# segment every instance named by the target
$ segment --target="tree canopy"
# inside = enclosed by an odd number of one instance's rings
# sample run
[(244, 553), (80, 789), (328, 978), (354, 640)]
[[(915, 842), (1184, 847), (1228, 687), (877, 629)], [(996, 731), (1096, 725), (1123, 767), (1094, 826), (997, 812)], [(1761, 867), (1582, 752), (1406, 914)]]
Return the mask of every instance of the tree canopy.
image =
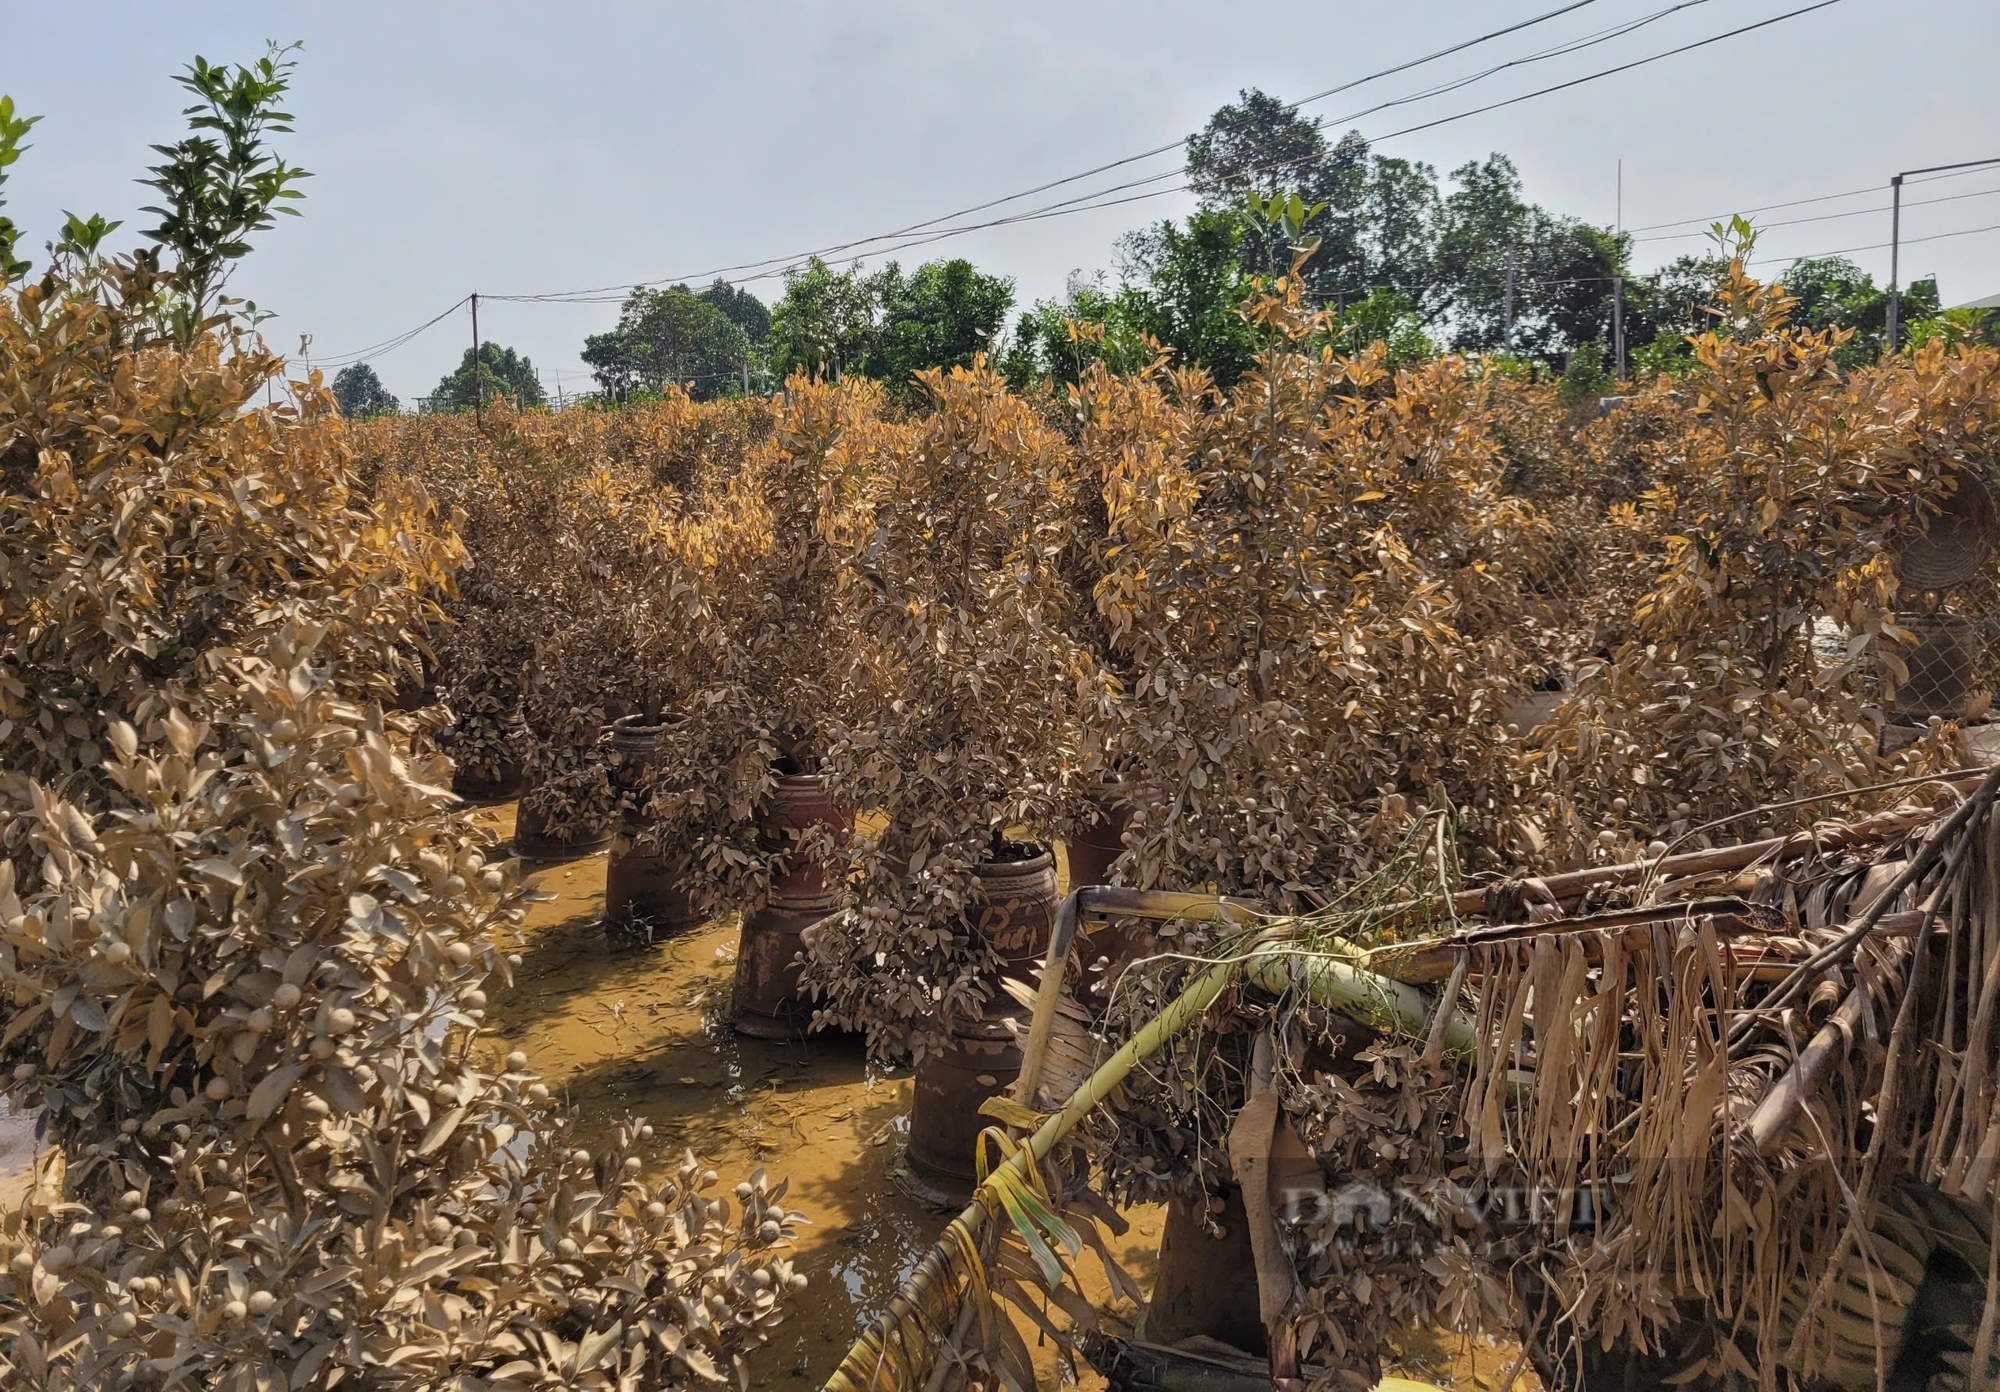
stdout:
[(699, 296), (681, 284), (662, 290), (635, 289), (622, 306), (618, 325), (610, 332), (588, 337), (581, 355), (607, 396), (622, 400), (636, 388), (657, 392), (674, 383), (683, 386), (698, 400), (712, 399), (739, 385), (750, 361), (751, 337), (719, 301), (743, 315), (744, 309), (734, 297), (739, 294), (755, 303), (755, 298), (720, 281)]
[(932, 261), (905, 273), (896, 261), (869, 275), (854, 269), (837, 272), (815, 257), (802, 268), (787, 273), (783, 298), (772, 308), (768, 348), (771, 366), (780, 377), (800, 368), (832, 378), (852, 371), (879, 378), (900, 392), (917, 372), (929, 368), (969, 365), (976, 353), (995, 351), (1013, 297), (1013, 281), (981, 272), (963, 258)]
[(843, 371), (860, 371), (872, 347), (875, 322), (873, 296), (866, 277), (851, 269), (837, 273), (815, 256), (803, 268), (786, 271), (784, 295), (772, 309), (769, 332), (770, 364), (780, 378), (800, 369), (837, 379)]
[(915, 372), (936, 367), (969, 366), (976, 353), (992, 351), (1013, 300), (1013, 280), (979, 272), (965, 258), (928, 262), (906, 276), (893, 261), (869, 280), (880, 318), (867, 372), (893, 384), (907, 383)]
[[(1307, 247), (1300, 274), (1308, 300), (1334, 311), (1327, 346), (1349, 354), (1380, 338), (1396, 363), (1438, 352), (1495, 353), (1593, 382), (1611, 365), (1614, 311), (1622, 285), (1628, 365), (1647, 373), (1685, 370), (1688, 336), (1700, 332), (1726, 260), (1712, 253), (1685, 255), (1652, 273), (1633, 274), (1631, 236), (1531, 202), (1518, 167), (1502, 152), (1462, 163), (1443, 179), (1431, 165), (1377, 154), (1357, 131), (1334, 137), (1319, 120), (1254, 87), (1222, 107), (1186, 143), (1187, 170), (1199, 210), (1129, 232), (1116, 244), (1116, 280), (1073, 274), (1066, 294), (1027, 306), (1005, 332), (1014, 284), (961, 258), (933, 261), (906, 273), (893, 262), (871, 272), (812, 259), (786, 274), (783, 296), (768, 310), (749, 292), (719, 280), (698, 295), (743, 332), (765, 383), (802, 369), (831, 378), (858, 373), (880, 378), (898, 392), (923, 368), (964, 364), (984, 350), (1017, 387), (1045, 377), (1068, 383), (1093, 361), (1134, 369), (1164, 350), (1178, 364), (1203, 366), (1224, 386), (1238, 378), (1261, 349), (1260, 331), (1237, 312), (1255, 281), (1283, 274)], [(1856, 330), (1837, 358), (1844, 367), (1875, 359), (1881, 351), (1887, 295), (1848, 261), (1832, 259), (1798, 261), (1786, 277), (1800, 325)], [(636, 331), (638, 291), (615, 332), (592, 338), (585, 355), (606, 383), (663, 379), (649, 363), (658, 337)], [(1904, 293), (1902, 316), (1915, 340), (1933, 332), (1962, 337), (1978, 330), (1942, 317), (1933, 282), (1918, 281)], [(1274, 201), (1301, 216), (1274, 218)]]
[(332, 380), (331, 389), (341, 416), (350, 419), (397, 413), (401, 407), (398, 399), (386, 389), (373, 368), (365, 362), (358, 362), (341, 369)]
[(441, 380), (438, 386), (425, 400), (425, 409), (435, 412), (470, 410), (475, 403), (475, 380), (480, 384), (481, 400), (505, 398), (524, 408), (546, 405), (546, 395), (530, 360), (509, 348), (488, 341), (480, 345), (477, 378), (474, 372), (474, 355), (470, 347), (466, 350), (459, 366)]
[[(1823, 329), (1837, 325), (1855, 330), (1854, 336), (1834, 352), (1836, 362), (1843, 367), (1856, 366), (1879, 357), (1886, 332), (1888, 296), (1886, 289), (1877, 287), (1873, 278), (1846, 257), (1833, 257), (1797, 259), (1779, 280), (1796, 302), (1791, 310), (1792, 323), (1804, 328)], [(1914, 281), (1900, 291), (1899, 316), (1904, 325), (1939, 315), (1941, 307), (1935, 278)]]

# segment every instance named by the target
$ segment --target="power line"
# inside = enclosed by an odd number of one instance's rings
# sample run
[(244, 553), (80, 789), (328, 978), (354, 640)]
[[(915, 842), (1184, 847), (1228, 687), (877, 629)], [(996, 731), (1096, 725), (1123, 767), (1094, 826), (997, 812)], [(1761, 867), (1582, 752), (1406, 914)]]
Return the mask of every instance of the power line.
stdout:
[[(1629, 71), (1802, 16), (1838, 4), (1841, 0), (1816, 0), (1811, 3), (1774, 16), (1556, 84), (1470, 109), (1416, 124), (1375, 137), (1373, 144), (1484, 114)], [(977, 223), (938, 228), (920, 236), (911, 236), (893, 246), (880, 247), (849, 259), (859, 261), (870, 255), (884, 255), (980, 230), (1112, 207), (1183, 191), (1189, 186), (1185, 183), (1119, 198), (1107, 198), (1108, 194), (1175, 176), (1186, 171), (1182, 169), (1063, 200), (1055, 204)], [(704, 272), (696, 275), (673, 278), (678, 281), (702, 280), (712, 274), (722, 279), (718, 271), (753, 269), (755, 273), (729, 280), (731, 284), (741, 285), (779, 275), (791, 267), (778, 265), (789, 260), (792, 266), (818, 253), (802, 253), (790, 258), (777, 257), (721, 268), (716, 272)], [(481, 296), (492, 299), (528, 303), (568, 302), (573, 303), (601, 302), (600, 298), (622, 298), (627, 286), (602, 286), (588, 290), (521, 295)], [(902, 235), (900, 231), (820, 249), (826, 252), (837, 251), (882, 241)], [(1688, 0), (1684, 3), (1668, 8), (1622, 29), (1609, 32), (1612, 37), (1663, 16), (1699, 0)], [(390, 342), (397, 347), (429, 326), (428, 323)], [(1272, 168), (1283, 168), (1315, 157), (1308, 156), (1276, 163)], [(902, 231), (913, 232), (944, 219), (932, 219), (927, 223), (914, 224)], [(978, 206), (991, 207), (1025, 195), (1015, 195)], [(1054, 182), (1043, 187), (1054, 187), (1088, 175), (1082, 175)], [(1582, 6), (1572, 5), (1540, 18), (1548, 18)], [(1574, 51), (1593, 42), (1580, 40), (1566, 51)], [(1157, 154), (1177, 146), (1160, 146), (1150, 153)], [(1496, 35), (1514, 31), (1526, 24), (1496, 32)], [(1494, 35), (1489, 35), (1460, 46), (1464, 48)], [(1429, 60), (1425, 58), (1403, 66), (1408, 67)], [(639, 283), (645, 285), (664, 283), (655, 281)], [(754, 270), (758, 267), (776, 267), (774, 269)], [(606, 293), (614, 290), (621, 292), (615, 296)], [(1143, 158), (1148, 156), (1136, 156), (1131, 159)], [(1130, 163), (1130, 159), (1117, 163)]]
[[(1836, 249), (1803, 255), (1760, 258), (1745, 264), (1769, 264), (1776, 261), (1789, 261), (1794, 262), (1887, 248), (1892, 243), (1885, 241), (1880, 243)], [(1905, 246), (1990, 232), (2000, 231), (2000, 223), (1985, 226), (1929, 235), (1917, 238), (1903, 238), (1900, 243)]]
[[(739, 271), (756, 271), (780, 262), (799, 262), (814, 256), (832, 255), (874, 242), (890, 240), (935, 227), (938, 223), (984, 211), (1183, 148), (1184, 140), (1177, 140), (1073, 174), (881, 234), (801, 252), (723, 266), (692, 274), (522, 298), (561, 298), (569, 295), (590, 296), (672, 283), (689, 282)], [(1543, 23), (1591, 5), (1597, 0), (1575, 0), (1563, 6), (1420, 57), (1386, 68), (1287, 104), (1289, 111), (1362, 85), (1415, 68), (1493, 40)]]
[[(1708, 225), (1731, 216), (1778, 210), (1853, 197), (1880, 194), (1883, 186), (1876, 184), (1853, 190), (1737, 209), (1732, 212), (1703, 217), (1676, 219), (1629, 229), (1635, 232), (1646, 232), (1698, 223)], [(1913, 185), (1965, 177), (1982, 172), (1976, 168), (1907, 181)]]
[[(1886, 204), (1844, 212), (1823, 214), (1759, 224), (1760, 231), (1815, 222), (1881, 214), (1890, 211)], [(1904, 207), (1920, 207), (2000, 194), (2000, 187), (1908, 203)], [(1704, 231), (1667, 234), (1633, 239), (1635, 243), (1647, 243), (1666, 240), (1680, 240), (1709, 235)]]
[(371, 347), (355, 352), (321, 358), (322, 367), (345, 366), (371, 356), (380, 357), (398, 349), (466, 304), (471, 299), (469, 295), (461, 298), (432, 318), (417, 326)]
[[(981, 222), (946, 227), (850, 258), (854, 261), (879, 256), (981, 230), (1060, 215), (1090, 211), (1184, 191), (1190, 186), (1184, 183), (1128, 197), (1108, 199), (1106, 195), (1185, 174), (1185, 167), (1088, 193), (1044, 207)], [(1832, 6), (1841, 0), (1817, 0), (1813, 4), (1606, 69), (1478, 107), (1400, 129), (1374, 138), (1376, 143), (1486, 113), (1643, 66)], [(594, 290), (546, 293), (513, 297), (525, 302), (573, 301), (590, 303), (593, 297), (622, 298), (604, 293), (626, 287), (600, 287)], [(814, 253), (803, 253), (791, 259), (793, 266), (813, 255), (844, 250), (901, 235), (892, 233), (830, 247)], [(1648, 16), (1621, 29), (1606, 32), (1610, 38), (1688, 6), (1686, 2)], [(762, 270), (728, 282), (741, 285), (782, 274), (783, 268)], [(1260, 167), (1262, 173), (1306, 162), (1317, 156), (1302, 156)], [(771, 258), (720, 269), (725, 270), (775, 266), (789, 258)], [(1605, 40), (1602, 36), (1592, 41), (1577, 41), (1567, 52)], [(703, 279), (712, 272), (677, 278), (688, 281)], [(1343, 117), (1338, 124), (1355, 117)], [(662, 282), (644, 282), (643, 286)]]

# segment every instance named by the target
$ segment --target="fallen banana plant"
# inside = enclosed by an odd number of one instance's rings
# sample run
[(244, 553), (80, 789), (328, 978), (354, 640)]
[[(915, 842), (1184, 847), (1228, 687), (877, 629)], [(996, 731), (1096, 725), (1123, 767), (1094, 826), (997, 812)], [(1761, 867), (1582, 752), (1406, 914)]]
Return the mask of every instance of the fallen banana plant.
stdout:
[[(946, 1343), (955, 1345), (973, 1318), (990, 1334), (981, 1341), (988, 1352), (998, 1349), (1012, 1323), (989, 1305), (988, 1265), (980, 1256), (982, 1233), (1003, 1212), (1044, 1279), (1043, 1294), (1066, 1288), (1074, 1278), (1056, 1250), (1075, 1257), (1085, 1239), (1060, 1211), (1041, 1175), (1041, 1165), (1088, 1114), (1106, 1100), (1138, 1065), (1203, 1016), (1229, 988), (1249, 985), (1281, 996), (1290, 991), (1377, 1029), (1414, 1038), (1426, 1036), (1442, 1010), (1444, 1048), (1457, 1056), (1471, 1053), (1473, 1024), (1436, 996), (1370, 972), (1346, 956), (1297, 941), (1307, 920), (1278, 919), (1249, 931), (1235, 952), (1209, 966), (1149, 1024), (1113, 1053), (1055, 1114), (1040, 1118), (1016, 1101), (987, 1104), (1010, 1122), (1039, 1124), (1018, 1143), (991, 1128), (982, 1136), (981, 1167), (989, 1143), (1002, 1151), (1002, 1162), (985, 1175), (976, 1194), (826, 1381), (826, 1392), (936, 1392), (945, 1385), (932, 1376)], [(1085, 913), (1241, 919), (1245, 906), (1210, 896), (1085, 888), (1066, 898), (1046, 980), (1059, 980), (1059, 960)], [(1022, 1381), (1024, 1349), (985, 1365), (1008, 1387), (1030, 1392), (1033, 1375)], [(1039, 993), (1035, 1026), (1046, 1040), (1043, 1012), (1054, 1013), (1054, 993)], [(1024, 1058), (1023, 1077), (1032, 1088), (1033, 1072)]]

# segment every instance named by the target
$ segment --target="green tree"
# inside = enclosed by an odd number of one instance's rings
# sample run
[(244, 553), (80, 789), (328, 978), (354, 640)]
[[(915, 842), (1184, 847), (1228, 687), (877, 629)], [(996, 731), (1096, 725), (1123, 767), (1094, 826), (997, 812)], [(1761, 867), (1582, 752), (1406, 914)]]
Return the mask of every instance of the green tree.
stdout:
[(992, 351), (1013, 300), (1013, 280), (978, 272), (967, 259), (956, 258), (926, 263), (906, 276), (894, 261), (870, 278), (869, 288), (880, 310), (874, 345), (864, 370), (899, 389), (910, 382), (914, 372), (935, 367), (969, 366), (975, 354)]
[[(1373, 155), (1365, 138), (1352, 131), (1329, 144), (1320, 122), (1257, 89), (1240, 92), (1238, 102), (1218, 109), (1202, 131), (1187, 140), (1190, 183), (1208, 212), (1230, 212), (1243, 206), (1245, 194), (1296, 194), (1306, 206), (1320, 205), (1303, 229), (1320, 244), (1303, 269), (1309, 293), (1319, 301), (1340, 304), (1384, 288), (1400, 294), (1427, 319), (1433, 312), (1431, 254), (1439, 195), (1435, 170), (1425, 164)], [(1268, 276), (1289, 267), (1289, 246), (1272, 230), (1264, 229), (1243, 256), (1246, 266)]]
[(670, 384), (683, 384), (697, 400), (725, 395), (739, 382), (750, 353), (750, 337), (713, 300), (679, 285), (663, 290), (635, 289), (622, 306), (618, 325), (610, 332), (588, 337), (581, 355), (608, 396), (621, 399), (636, 389), (660, 391)]
[(762, 345), (768, 338), (771, 316), (770, 310), (756, 295), (718, 277), (699, 296), (720, 311), (743, 332), (752, 345)]
[(1232, 383), (1251, 365), (1260, 344), (1257, 335), (1237, 310), (1251, 289), (1252, 272), (1245, 267), (1246, 219), (1235, 211), (1212, 210), (1195, 213), (1182, 225), (1167, 221), (1127, 237), (1122, 244), (1120, 314), (1138, 335), (1149, 336), (1172, 350), (1181, 363), (1204, 365), (1223, 386)]
[(400, 402), (385, 387), (372, 367), (365, 362), (358, 362), (341, 369), (334, 378), (330, 387), (340, 413), (345, 418), (352, 419), (395, 414), (400, 410)]
[[(7, 166), (15, 162), (28, 147), (21, 143), (27, 132), (42, 118), (17, 115), (14, 100), (9, 96), (0, 95), (0, 188), (5, 188)], [(14, 256), (20, 233), (16, 224), (4, 214), (0, 214), (0, 283), (25, 275), (31, 264)]]
[(1686, 253), (1651, 275), (1628, 279), (1626, 289), (1626, 330), (1631, 374), (1640, 380), (1657, 374), (1678, 375), (1692, 368), (1693, 356), (1689, 338), (1710, 328), (1714, 318), (1710, 311), (1728, 268), (1728, 260), (1716, 254)]
[(1511, 352), (1559, 367), (1578, 346), (1609, 336), (1616, 277), (1627, 274), (1630, 238), (1548, 211), (1525, 200), (1518, 170), (1506, 156), (1496, 153), (1453, 170), (1454, 190), (1441, 201), (1433, 264), (1441, 310), (1449, 316), (1454, 347), (1466, 351), (1494, 350), (1510, 344), (1506, 307), (1509, 263), (1514, 273)]
[(1152, 360), (1153, 351), (1133, 319), (1138, 297), (1132, 292), (1108, 294), (1099, 282), (1072, 284), (1063, 300), (1043, 299), (1021, 314), (997, 367), (1017, 391), (1046, 378), (1061, 384), (1074, 384), (1091, 363), (1102, 361), (1115, 372), (1140, 369)]
[[(1321, 243), (1303, 271), (1313, 294), (1332, 300), (1343, 289), (1356, 290), (1364, 283), (1365, 261), (1362, 240), (1368, 179), (1368, 146), (1355, 132), (1330, 147), (1318, 120), (1305, 117), (1280, 100), (1254, 88), (1239, 92), (1239, 102), (1217, 109), (1201, 132), (1189, 137), (1186, 150), (1190, 184), (1208, 213), (1231, 214), (1244, 205), (1244, 194), (1296, 194), (1306, 205), (1322, 205), (1304, 230)], [(1276, 231), (1265, 231), (1238, 251), (1253, 272), (1271, 276), (1289, 266), (1290, 251)]]
[(876, 299), (867, 279), (853, 270), (837, 273), (815, 256), (805, 266), (785, 272), (785, 293), (771, 311), (767, 357), (780, 379), (799, 369), (836, 378), (844, 371), (860, 371), (874, 347), (876, 328)]
[(1329, 341), (1336, 354), (1353, 357), (1378, 341), (1385, 345), (1389, 366), (1398, 367), (1435, 357), (1439, 349), (1425, 332), (1422, 319), (1407, 299), (1398, 292), (1384, 288), (1338, 312)]
[(1558, 398), (1573, 409), (1593, 403), (1614, 385), (1615, 379), (1608, 353), (1601, 341), (1592, 340), (1577, 345), (1569, 354), (1558, 387)]
[(267, 136), (291, 132), (291, 115), (280, 108), (296, 64), (288, 55), (300, 46), (273, 43), (265, 57), (250, 65), (214, 66), (199, 56), (177, 81), (198, 99), (185, 109), (191, 133), (176, 144), (152, 147), (165, 158), (142, 183), (163, 195), (164, 205), (143, 208), (162, 220), (144, 235), (176, 256), (175, 279), (183, 300), (169, 310), (177, 337), (191, 338), (220, 297), (232, 265), (250, 251), (249, 236), (273, 227), (276, 214), (298, 215), (288, 202), (304, 196), (294, 185), (309, 175), (267, 149)]
[[(1779, 279), (1787, 293), (1796, 298), (1790, 315), (1794, 324), (1818, 330), (1839, 327), (1854, 330), (1854, 335), (1835, 352), (1835, 362), (1844, 369), (1875, 361), (1881, 355), (1886, 329), (1888, 297), (1886, 289), (1877, 287), (1871, 276), (1845, 257), (1800, 258)], [(1899, 318), (1906, 324), (1937, 316), (1941, 308), (1935, 278), (1913, 282), (1900, 293)]]
[(529, 359), (492, 342), (480, 344), (477, 375), (475, 380), (473, 350), (467, 348), (457, 369), (443, 377), (438, 386), (425, 400), (425, 409), (434, 412), (451, 412), (473, 409), (477, 379), (482, 402), (504, 397), (523, 408), (544, 406), (547, 398)]

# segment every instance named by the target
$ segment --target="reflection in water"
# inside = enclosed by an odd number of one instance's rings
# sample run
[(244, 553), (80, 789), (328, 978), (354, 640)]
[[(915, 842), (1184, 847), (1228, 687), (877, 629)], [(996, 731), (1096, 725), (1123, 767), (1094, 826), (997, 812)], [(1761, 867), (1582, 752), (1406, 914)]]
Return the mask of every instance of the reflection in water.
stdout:
[[(728, 1177), (764, 1167), (789, 1181), (788, 1197), (813, 1220), (801, 1235), (795, 1261), (812, 1283), (768, 1344), (749, 1359), (752, 1387), (817, 1387), (911, 1271), (951, 1217), (906, 1198), (897, 1187), (910, 1093), (909, 1070), (870, 1071), (858, 1039), (836, 1036), (783, 1044), (739, 1038), (726, 1025), (738, 931), (733, 914), (675, 942), (635, 954), (607, 956), (601, 930), (605, 858), (530, 867), (550, 900), (531, 906), (513, 991), (497, 993), (487, 1021), (494, 1053), (522, 1048), (538, 1071), (576, 1107), (587, 1146), (627, 1112), (643, 1114), (669, 1143), (658, 1159), (669, 1166), (685, 1146)], [(1415, 1335), (1406, 1360), (1448, 1386), (1492, 1387), (1496, 1370), (1514, 1363), (1512, 1346)], [(35, 1147), (32, 1123), (0, 1103), (0, 1201), (13, 1202), (25, 1191)], [(1127, 1213), (1132, 1228), (1110, 1248), (1144, 1288), (1152, 1282), (1162, 1213), (1154, 1207)], [(1130, 1332), (1131, 1307), (1107, 1305), (1106, 1283), (1093, 1260), (1076, 1267), (1109, 1332)], [(1044, 1387), (1057, 1383), (1054, 1356), (1031, 1327), (1023, 1327)], [(503, 836), (511, 834), (510, 806), (479, 814)], [(1083, 1387), (1102, 1388), (1102, 1380), (1085, 1368)], [(1522, 1392), (1534, 1387), (1531, 1373), (1517, 1383)]]
[[(497, 994), (487, 1022), (499, 1046), (523, 1049), (550, 1086), (568, 1095), (584, 1133), (605, 1132), (627, 1111), (643, 1114), (673, 1147), (688, 1146), (727, 1177), (763, 1167), (789, 1181), (788, 1199), (812, 1218), (800, 1241), (796, 1262), (812, 1283), (769, 1345), (751, 1356), (752, 1386), (817, 1386), (912, 1270), (951, 1216), (908, 1199), (896, 1186), (910, 1095), (909, 1070), (870, 1071), (859, 1038), (826, 1035), (791, 1044), (741, 1038), (726, 1025), (738, 931), (734, 914), (670, 943), (629, 955), (606, 955), (601, 928), (605, 859), (602, 855), (529, 868), (551, 900), (532, 906), (513, 991)], [(1151, 1210), (1133, 1213), (1133, 1230), (1113, 1247), (1143, 1285), (1150, 1279), (1160, 1216)], [(1102, 1278), (1092, 1263), (1081, 1263), (1088, 1290), (1102, 1299)], [(503, 807), (481, 815), (507, 833), (512, 813)], [(1045, 1376), (1053, 1385), (1053, 1353), (1047, 1353)]]
[(26, 1194), (32, 1183), (34, 1157), (36, 1148), (33, 1118), (16, 1113), (4, 1098), (0, 1098), (0, 1205), (11, 1206)]

